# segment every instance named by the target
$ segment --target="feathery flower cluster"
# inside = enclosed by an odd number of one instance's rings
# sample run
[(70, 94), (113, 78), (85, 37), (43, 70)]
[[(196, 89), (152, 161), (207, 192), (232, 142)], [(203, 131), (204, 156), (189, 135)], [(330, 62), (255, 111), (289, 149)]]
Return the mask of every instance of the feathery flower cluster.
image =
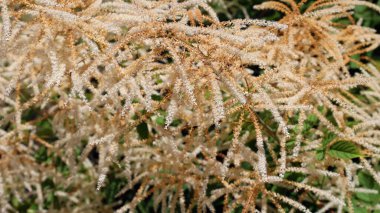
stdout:
[[(301, 1), (289, 0), (267, 1), (255, 6), (255, 10), (275, 10), (283, 14), (279, 22), (247, 19), (234, 19), (222, 22), (207, 0), (168, 1), (74, 0), (1, 0), (0, 132), (0, 212), (17, 211), (14, 199), (19, 202), (34, 197), (41, 212), (48, 212), (46, 194), (53, 193), (43, 185), (51, 182), (57, 187), (54, 196), (62, 198), (62, 211), (69, 211), (76, 205), (76, 212), (91, 211), (109, 211), (111, 207), (118, 212), (134, 211), (143, 203), (153, 200), (152, 211), (171, 212), (235, 212), (285, 212), (298, 210), (303, 212), (352, 211), (358, 206), (372, 211), (380, 208), (355, 198), (363, 194), (376, 194), (380, 188), (370, 188), (358, 179), (364, 176), (380, 185), (379, 165), (380, 159), (380, 81), (379, 66), (365, 54), (380, 46), (380, 37), (374, 30), (359, 26), (352, 15), (354, 7), (361, 5), (380, 12), (380, 7), (361, 0), (331, 0)], [(100, 192), (113, 183), (117, 185), (118, 194), (107, 194), (114, 203), (100, 208), (102, 200)], [(65, 169), (48, 166), (49, 158)], [(44, 152), (45, 160), (35, 157)]]

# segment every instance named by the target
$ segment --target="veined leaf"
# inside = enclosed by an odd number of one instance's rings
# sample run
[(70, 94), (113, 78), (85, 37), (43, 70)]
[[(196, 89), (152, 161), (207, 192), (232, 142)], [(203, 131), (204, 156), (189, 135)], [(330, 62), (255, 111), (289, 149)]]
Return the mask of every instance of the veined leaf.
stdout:
[(317, 160), (321, 160), (320, 161), (324, 159), (325, 157), (325, 150), (323, 149), (318, 149), (316, 152), (316, 156)]
[(338, 141), (331, 146), (328, 152), (330, 156), (337, 158), (344, 159), (350, 159), (354, 158), (361, 157), (360, 151), (358, 147), (354, 144), (350, 142), (346, 141)]

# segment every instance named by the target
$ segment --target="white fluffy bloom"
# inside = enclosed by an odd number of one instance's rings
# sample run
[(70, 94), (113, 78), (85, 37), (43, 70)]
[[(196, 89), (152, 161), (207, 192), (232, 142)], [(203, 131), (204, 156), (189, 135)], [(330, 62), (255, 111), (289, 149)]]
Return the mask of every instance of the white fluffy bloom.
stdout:
[(90, 138), (90, 145), (97, 145), (102, 144), (109, 141), (113, 140), (115, 136), (115, 134), (110, 134), (108, 135), (107, 135), (101, 138), (95, 140), (91, 140)]
[(362, 158), (361, 161), (363, 166), (372, 176), (377, 183), (380, 184), (380, 175), (377, 173), (366, 159)]
[(175, 115), (178, 109), (177, 103), (175, 99), (174, 98), (172, 99), (171, 100), (167, 109), (167, 114), (165, 124), (165, 128), (166, 130), (173, 121)]
[(305, 206), (298, 202), (286, 197), (274, 192), (270, 192), (270, 195), (294, 207), (303, 212), (307, 213), (311, 213), (311, 211), (305, 207)]
[(293, 149), (293, 156), (296, 157), (298, 156), (301, 148), (301, 142), (303, 138), (302, 131), (304, 127), (304, 122), (306, 118), (306, 115), (304, 111), (301, 111), (299, 117), (298, 125), (299, 131), (296, 137), (295, 146)]
[(374, 189), (362, 188), (355, 188), (350, 191), (355, 192), (370, 194), (377, 194), (379, 193), (378, 190)]
[(76, 22), (80, 19), (77, 16), (68, 12), (63, 11), (59, 10), (50, 9), (46, 8), (41, 8), (41, 10), (42, 10), (53, 17), (57, 18), (70, 24), (74, 23), (72, 22)]
[(87, 101), (87, 97), (86, 99), (83, 88), (83, 81), (81, 77), (75, 71), (71, 70), (70, 72), (71, 74), (71, 78), (73, 86), (72, 85), (70, 96), (72, 97), (78, 94), (81, 99), (85, 101)]
[(237, 88), (233, 82), (229, 79), (227, 77), (223, 77), (223, 81), (226, 85), (230, 91), (238, 100), (241, 104), (246, 104), (246, 99), (245, 95), (241, 92), (239, 88)]
[(125, 116), (127, 111), (129, 110), (132, 103), (132, 97), (127, 90), (123, 87), (121, 89), (120, 87), (120, 92), (125, 99), (125, 101), (121, 114), (121, 116)]
[(52, 69), (52, 73), (50, 77), (46, 83), (46, 87), (50, 87), (56, 84), (57, 85), (59, 85), (64, 74), (66, 70), (66, 65), (64, 64), (59, 64), (57, 56), (55, 52), (54, 51), (50, 51), (48, 55), (48, 57), (49, 57)]
[(263, 102), (267, 105), (268, 105), (269, 109), (271, 112), (274, 118), (279, 124), (279, 128), (281, 128), (283, 133), (286, 137), (289, 137), (289, 134), (288, 129), (285, 122), (281, 116), (278, 110), (278, 109), (269, 96), (262, 88), (259, 88), (258, 91)]
[(2, 37), (3, 41), (9, 41), (11, 34), (11, 23), (9, 13), (8, 11), (7, 0), (3, 0), (1, 4), (2, 10), (1, 8), (1, 12), (2, 16), (1, 16), (3, 24), (2, 29)]
[(260, 127), (258, 126), (256, 126), (257, 143), (258, 153), (257, 152), (258, 158), (258, 170), (264, 182), (267, 181), (267, 163), (265, 153), (264, 145), (264, 141), (262, 136)]
[(287, 167), (286, 170), (288, 172), (297, 172), (305, 174), (311, 174), (316, 173), (314, 174), (322, 175), (330, 177), (339, 177), (340, 175), (339, 173), (327, 171), (328, 170), (311, 170), (306, 168), (300, 167)]
[(63, 7), (63, 5), (57, 3), (57, 0), (35, 0), (35, 3), (38, 4), (46, 6), (55, 7)]
[(221, 91), (217, 80), (213, 78), (211, 81), (212, 92), (214, 97), (214, 102), (212, 106), (212, 110), (214, 117), (214, 121), (217, 126), (219, 125), (219, 123), (225, 116), (224, 108), (223, 103), (223, 99)]
[(142, 87), (143, 87), (145, 94), (145, 104), (147, 108), (148, 111), (152, 111), (152, 96), (155, 92), (151, 84), (149, 84), (153, 81), (150, 79), (145, 79), (147, 78), (140, 73), (138, 74), (138, 78)]
[(336, 203), (332, 202), (330, 202), (326, 204), (323, 208), (319, 209), (316, 213), (323, 213), (327, 211), (336, 205)]
[(130, 78), (128, 81), (128, 85), (130, 86), (130, 90), (132, 94), (136, 97), (144, 104), (147, 109), (151, 108), (150, 107), (149, 104), (151, 103), (147, 103), (141, 93), (140, 87), (137, 83), (135, 78)]
[(98, 54), (99, 52), (99, 48), (97, 44), (89, 38), (87, 36), (83, 36), (83, 40), (86, 42), (89, 47), (91, 52), (95, 54)]
[(169, 47), (169, 49), (172, 55), (174, 62), (176, 66), (176, 70), (177, 68), (180, 75), (181, 80), (190, 101), (193, 106), (197, 105), (196, 103), (196, 99), (194, 95), (194, 88), (190, 81), (184, 68), (181, 60), (177, 54), (174, 47)]
[(100, 189), (104, 184), (104, 182), (106, 178), (106, 174), (100, 174), (98, 180), (97, 186), (97, 190), (101, 190)]

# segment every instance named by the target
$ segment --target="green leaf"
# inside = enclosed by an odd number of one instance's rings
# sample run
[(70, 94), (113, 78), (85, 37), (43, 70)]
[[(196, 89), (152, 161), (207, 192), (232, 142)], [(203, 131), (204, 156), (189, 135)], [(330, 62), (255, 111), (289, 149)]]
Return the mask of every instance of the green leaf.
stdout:
[(48, 162), (49, 159), (50, 161), (50, 157), (47, 151), (47, 148), (42, 146), (34, 153), (34, 157), (38, 163)]
[(173, 120), (173, 122), (169, 125), (175, 127), (176, 127), (182, 123), (183, 122), (179, 119), (177, 119)]
[(204, 96), (206, 100), (211, 100), (212, 96), (212, 94), (210, 90), (206, 90)]
[(376, 183), (376, 182), (370, 174), (366, 173), (361, 171), (361, 172), (358, 173), (358, 178), (360, 186), (362, 186), (365, 188), (376, 190), (379, 192), (377, 194), (371, 193), (363, 193), (357, 192), (356, 191), (355, 196), (358, 200), (358, 201), (363, 202), (370, 204), (375, 204), (380, 203), (380, 185)]
[(364, 207), (354, 206), (354, 212), (357, 213), (368, 213), (368, 212)]
[(354, 144), (350, 142), (346, 141), (339, 141), (337, 142), (331, 146), (328, 152), (330, 156), (337, 158), (344, 159), (350, 159), (354, 158), (361, 157), (360, 152), (357, 146)]
[(360, 185), (364, 186), (366, 188), (372, 188), (374, 187), (374, 183), (375, 183), (372, 177), (368, 174), (363, 172), (359, 172), (358, 174), (358, 178)]
[(318, 122), (318, 117), (316, 116), (317, 115), (312, 114), (308, 115), (308, 116), (306, 120), (307, 121), (313, 124), (314, 124)]
[(140, 139), (148, 139), (149, 135), (149, 131), (147, 123), (143, 122), (141, 123), (136, 127), (137, 129), (138, 134)]
[(244, 170), (253, 171), (253, 167), (252, 166), (249, 162), (245, 161), (243, 161), (242, 163), (241, 161), (241, 166)]
[(325, 150), (324, 149), (320, 149), (316, 151), (316, 156), (317, 160), (321, 160), (320, 161), (324, 159), (325, 157)]
[(43, 139), (48, 141), (50, 142), (55, 140), (55, 137), (52, 124), (51, 123), (48, 119), (44, 120), (43, 120), (37, 123), (37, 129), (36, 134)]
[(286, 147), (289, 148), (293, 148), (295, 145), (295, 141), (296, 143), (295, 139), (291, 139), (290, 141), (286, 142)]
[(12, 196), (11, 201), (11, 205), (14, 207), (18, 208), (19, 207), (21, 203), (20, 202), (17, 198), (18, 197)]
[(336, 135), (335, 134), (331, 132), (327, 132), (324, 136), (323, 140), (322, 141), (322, 145), (324, 149), (334, 138), (335, 140)]
[(378, 194), (368, 193), (363, 193), (357, 192), (356, 191), (355, 196), (362, 201), (364, 201), (368, 203), (376, 203), (377, 200), (378, 202)]
[(161, 116), (160, 116), (155, 119), (155, 120), (158, 125), (163, 126), (165, 125), (165, 118)]
[(156, 101), (160, 101), (163, 100), (163, 97), (159, 95), (154, 94), (152, 95), (151, 96), (152, 100)]
[(28, 208), (27, 213), (33, 213), (38, 212), (38, 205), (37, 204), (33, 204)]

